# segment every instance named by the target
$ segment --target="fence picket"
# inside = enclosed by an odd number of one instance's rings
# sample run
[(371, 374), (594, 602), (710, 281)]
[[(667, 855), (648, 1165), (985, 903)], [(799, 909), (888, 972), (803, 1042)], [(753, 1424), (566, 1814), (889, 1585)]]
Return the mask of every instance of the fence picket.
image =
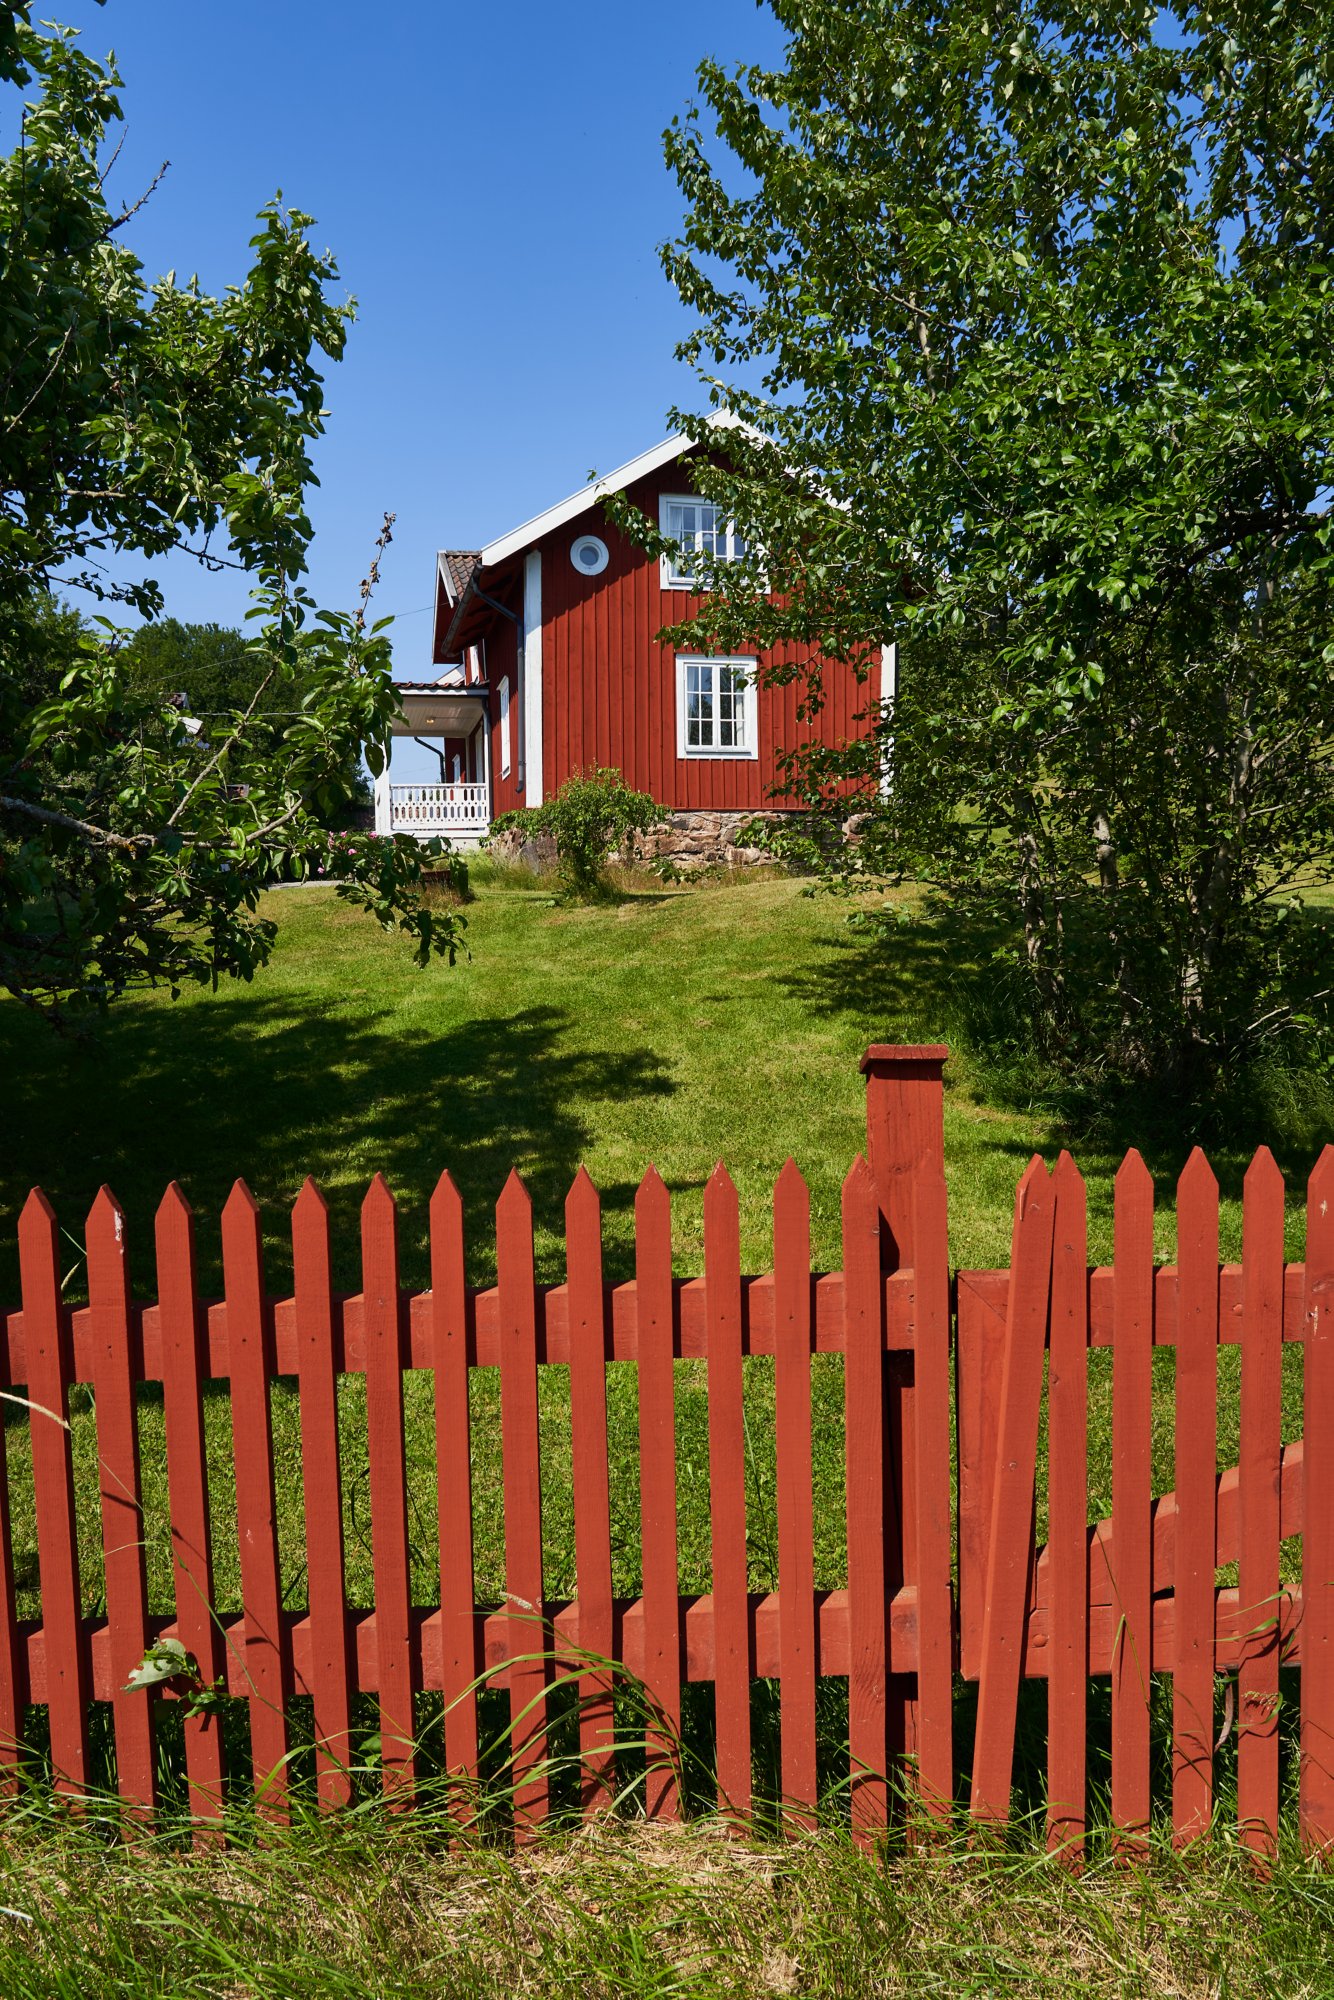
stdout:
[(913, 1238), (914, 1280), (914, 1382), (918, 1661), (917, 1684), (917, 1780), (919, 1803), (929, 1818), (948, 1820), (953, 1798), (953, 1621), (950, 1467), (950, 1312), (946, 1188), (942, 1172), (925, 1162), (915, 1176)]
[(402, 1372), (403, 1361), (395, 1202), (384, 1177), (377, 1173), (362, 1203), (363, 1325), (366, 1348), (367, 1431), (380, 1722), (380, 1754), (384, 1789), (395, 1811), (409, 1807), (415, 1778), (411, 1607)]
[(1239, 1465), (1239, 1624), (1242, 1636), (1238, 1675), (1238, 1816), (1242, 1843), (1261, 1855), (1273, 1853), (1277, 1837), (1279, 1793), (1279, 1739), (1280, 1497), (1285, 1184), (1269, 1149), (1260, 1148), (1246, 1173), (1244, 1191), (1243, 1296)]
[(716, 1772), (720, 1807), (744, 1820), (751, 1808), (750, 1661), (747, 1558), (739, 1209), (736, 1189), (721, 1162), (707, 1181), (704, 1196), (705, 1279), (708, 1326), (707, 1372), (715, 1664)]
[(1076, 1867), (1082, 1864), (1086, 1816), (1086, 1703), (1088, 1676), (1088, 1574), (1087, 1411), (1088, 1402), (1087, 1205), (1085, 1184), (1069, 1152), (1061, 1152), (1053, 1177), (1055, 1201), (1048, 1378), (1048, 1508), (1051, 1569), (1051, 1624), (1048, 1689), (1048, 1847)]
[(1325, 1146), (1308, 1185), (1306, 1262), (1307, 1318), (1305, 1333), (1305, 1444), (1299, 1813), (1304, 1846), (1324, 1853), (1334, 1848), (1334, 1585), (1334, 1426), (1330, 1425), (1334, 1402), (1334, 1146)]
[(292, 1231), (295, 1315), (305, 1514), (310, 1674), (313, 1701), (317, 1794), (321, 1808), (328, 1811), (347, 1803), (351, 1795), (351, 1665), (345, 1579), (339, 1430), (329, 1216), (326, 1201), (314, 1181), (307, 1177), (292, 1210)]
[(776, 1475), (779, 1559), (781, 1789), (785, 1808), (796, 1827), (813, 1827), (816, 1798), (816, 1655), (812, 1444), (812, 1347), (810, 1202), (807, 1186), (791, 1157), (777, 1178), (773, 1208)]
[[(580, 1167), (566, 1200), (567, 1290), (570, 1336), (570, 1374), (573, 1488), (580, 1651), (610, 1662), (613, 1646), (613, 1620), (606, 1384), (607, 1344), (602, 1265), (600, 1197), (585, 1169)], [(612, 1679), (609, 1667), (599, 1664), (579, 1674), (579, 1712), (582, 1806), (586, 1814), (611, 1797), (614, 1780), (611, 1746), (613, 1740)]]
[(1047, 1169), (1035, 1155), (1019, 1184), (1015, 1208), (994, 1494), (988, 1555), (970, 1812), (976, 1820), (1002, 1822), (1009, 1818), (1015, 1734), (1032, 1546), (1034, 1495), (1044, 1356), (1051, 1287), (1054, 1198)]
[(1177, 1184), (1178, 1318), (1176, 1353), (1176, 1487), (1177, 1501), (1173, 1715), (1173, 1829), (1178, 1844), (1199, 1837), (1209, 1830), (1213, 1795), (1217, 1433), (1217, 1358), (1219, 1231), (1217, 1183), (1202, 1151), (1194, 1148)]
[[(174, 1586), (179, 1640), (194, 1657), (203, 1683), (214, 1687), (224, 1678), (225, 1648), (214, 1612), (213, 1572), (202, 1388), (207, 1365), (204, 1321), (197, 1288), (193, 1215), (181, 1190), (174, 1181), (165, 1193), (155, 1219), (163, 1389)], [(185, 1718), (184, 1739), (191, 1811), (202, 1821), (216, 1819), (222, 1812), (223, 1769), (220, 1718), (207, 1710)], [(196, 1838), (208, 1840), (208, 1829), (201, 1825)]]
[(675, 1819), (679, 1812), (677, 1771), (681, 1714), (681, 1623), (678, 1566), (674, 1368), (674, 1303), (671, 1262), (671, 1216), (668, 1189), (651, 1166), (636, 1195), (636, 1297), (639, 1332), (639, 1414), (644, 1680), (654, 1711), (646, 1742), (645, 1811), (652, 1817)]
[(886, 1690), (889, 1644), (885, 1549), (885, 1370), (880, 1263), (880, 1210), (876, 1186), (864, 1159), (858, 1157), (842, 1187), (845, 1343), (846, 1532), (848, 1584), (850, 1801), (854, 1836), (867, 1842), (886, 1826), (888, 1815), (888, 1751)]
[(269, 1385), (275, 1371), (269, 1308), (264, 1287), (259, 1209), (245, 1182), (236, 1181), (222, 1213), (222, 1242), (239, 1552), (245, 1619), (243, 1670), (248, 1695), (254, 1785), (262, 1810), (273, 1819), (287, 1817), (288, 1731), (286, 1705), (291, 1692), (290, 1657), (282, 1611)]
[(93, 1387), (95, 1396), (105, 1588), (109, 1630), (113, 1717), (119, 1791), (137, 1817), (149, 1814), (156, 1802), (155, 1755), (152, 1697), (147, 1691), (127, 1691), (128, 1678), (144, 1657), (148, 1641), (147, 1596), (135, 1389), (138, 1374), (138, 1328), (131, 1307), (124, 1211), (105, 1185), (94, 1200), (86, 1225), (89, 1307), (93, 1330)]
[(1123, 1860), (1142, 1855), (1150, 1810), (1150, 1738), (1152, 1486), (1151, 1481), (1152, 1367), (1154, 1287), (1153, 1242), (1153, 1183), (1141, 1156), (1132, 1149), (1116, 1175), (1114, 1230), (1115, 1256), (1112, 1485), (1115, 1574), (1111, 1578), (1111, 1602), (1119, 1615), (1113, 1653), (1111, 1805), (1116, 1851)]
[(479, 1671), (476, 1642), (466, 1277), (462, 1200), (447, 1171), (438, 1180), (430, 1205), (431, 1312), (434, 1364), (442, 1679), (446, 1768), (467, 1786), (477, 1781), (479, 1747), (475, 1680)]
[[(27, 1358), (34, 1488), (51, 1752), (56, 1789), (76, 1797), (86, 1792), (89, 1780), (89, 1738), (87, 1706), (90, 1695), (90, 1669), (82, 1619), (68, 1392), (73, 1373), (71, 1328), (61, 1296), (57, 1219), (46, 1197), (35, 1188), (26, 1202), (19, 1221), (20, 1270)], [(0, 1683), (9, 1694), (0, 1696), (0, 1773), (13, 1761), (5, 1739), (19, 1737), (26, 1678), (21, 1672), (13, 1594), (7, 1588), (0, 1634)], [(4, 1465), (0, 1461), (0, 1488), (4, 1485)]]
[(509, 1612), (511, 1747), (513, 1765), (515, 1826), (518, 1833), (546, 1817), (548, 1802), (546, 1762), (546, 1654), (549, 1642), (544, 1613), (534, 1262), (531, 1200), (519, 1175), (511, 1171), (497, 1206), (497, 1243), (506, 1578)]

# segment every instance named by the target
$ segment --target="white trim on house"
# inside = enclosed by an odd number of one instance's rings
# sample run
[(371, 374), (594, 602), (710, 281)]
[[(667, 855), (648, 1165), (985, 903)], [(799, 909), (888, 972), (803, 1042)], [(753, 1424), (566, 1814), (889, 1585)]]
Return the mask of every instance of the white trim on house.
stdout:
[[(756, 686), (757, 661), (754, 657), (677, 654), (676, 659), (676, 689), (677, 757), (683, 760), (757, 761), (759, 755)], [(739, 668), (745, 675), (744, 688), (732, 692), (740, 695), (740, 745), (691, 745), (688, 741), (687, 691), (690, 668)], [(715, 729), (720, 719), (715, 708), (713, 718)], [(717, 701), (719, 692), (716, 686), (711, 700)]]
[[(684, 433), (676, 433), (592, 484), (586, 486), (483, 548), (480, 555), (483, 567), (490, 567), (526, 549), (534, 542), (582, 514), (604, 496), (619, 491), (697, 448)], [(742, 421), (727, 411), (713, 413), (708, 420), (712, 427), (722, 429), (737, 427)]]
[(532, 549), (525, 557), (522, 640), (523, 756), (524, 806), (535, 807), (543, 803), (543, 684), (541, 552)]
[(500, 679), (498, 691), (500, 752), (500, 776), (508, 779), (512, 766), (511, 724), (510, 719), (510, 682), (507, 674)]
[[(674, 533), (669, 521), (669, 510), (673, 507), (709, 507), (716, 517), (712, 534), (717, 538), (717, 504), (702, 496), (691, 493), (664, 493), (659, 496), (659, 531), (681, 545), (683, 557), (687, 551), (680, 535)], [(673, 558), (665, 552), (660, 559), (661, 588), (694, 591), (698, 588), (695, 574), (678, 574)], [(740, 539), (734, 522), (728, 521), (725, 533), (726, 550), (721, 559), (727, 561), (739, 560), (737, 546)], [(700, 553), (700, 543), (697, 539), (693, 553)], [(715, 560), (718, 553), (715, 545)]]
[[(898, 684), (897, 655), (897, 643), (891, 642), (881, 646), (881, 681), (880, 704), (882, 714), (892, 714)], [(892, 758), (893, 742), (892, 737), (886, 740), (882, 757), (879, 787), (880, 797), (888, 797), (892, 790)]]

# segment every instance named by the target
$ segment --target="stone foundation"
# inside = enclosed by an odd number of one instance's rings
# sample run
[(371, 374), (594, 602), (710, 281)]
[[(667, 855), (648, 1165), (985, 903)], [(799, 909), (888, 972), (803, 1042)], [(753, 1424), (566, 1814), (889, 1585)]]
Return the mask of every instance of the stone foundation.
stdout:
[(694, 810), (673, 812), (667, 822), (639, 840), (639, 853), (644, 860), (665, 859), (684, 870), (713, 866), (742, 867), (768, 862), (771, 858), (762, 848), (739, 843), (740, 828), (752, 822), (780, 823), (790, 815), (775, 812)]
[[(721, 866), (732, 868), (763, 864), (771, 859), (762, 849), (738, 842), (739, 829), (751, 821), (779, 822), (791, 816), (777, 812), (694, 810), (673, 812), (667, 822), (636, 841), (635, 857), (639, 862), (669, 861), (682, 871)], [(549, 834), (524, 837), (516, 831), (500, 835), (488, 844), (488, 851), (500, 858), (540, 870), (555, 865), (555, 846)]]

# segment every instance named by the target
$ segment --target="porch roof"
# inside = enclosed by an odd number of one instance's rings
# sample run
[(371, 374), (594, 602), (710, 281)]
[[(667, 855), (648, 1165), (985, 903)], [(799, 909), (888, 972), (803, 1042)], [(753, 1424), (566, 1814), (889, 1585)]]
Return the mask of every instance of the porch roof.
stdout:
[(420, 682), (395, 682), (395, 689), (399, 696), (400, 710), (390, 727), (393, 736), (469, 736), (486, 713), (487, 687), (478, 683), (469, 687)]

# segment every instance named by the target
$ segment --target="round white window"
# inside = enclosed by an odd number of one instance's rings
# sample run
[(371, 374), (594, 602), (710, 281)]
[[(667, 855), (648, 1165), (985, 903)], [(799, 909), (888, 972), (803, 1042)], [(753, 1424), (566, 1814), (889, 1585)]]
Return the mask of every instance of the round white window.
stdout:
[(583, 575), (594, 576), (603, 572), (608, 565), (609, 553), (606, 543), (597, 536), (584, 535), (575, 539), (571, 546), (571, 560), (575, 569)]

